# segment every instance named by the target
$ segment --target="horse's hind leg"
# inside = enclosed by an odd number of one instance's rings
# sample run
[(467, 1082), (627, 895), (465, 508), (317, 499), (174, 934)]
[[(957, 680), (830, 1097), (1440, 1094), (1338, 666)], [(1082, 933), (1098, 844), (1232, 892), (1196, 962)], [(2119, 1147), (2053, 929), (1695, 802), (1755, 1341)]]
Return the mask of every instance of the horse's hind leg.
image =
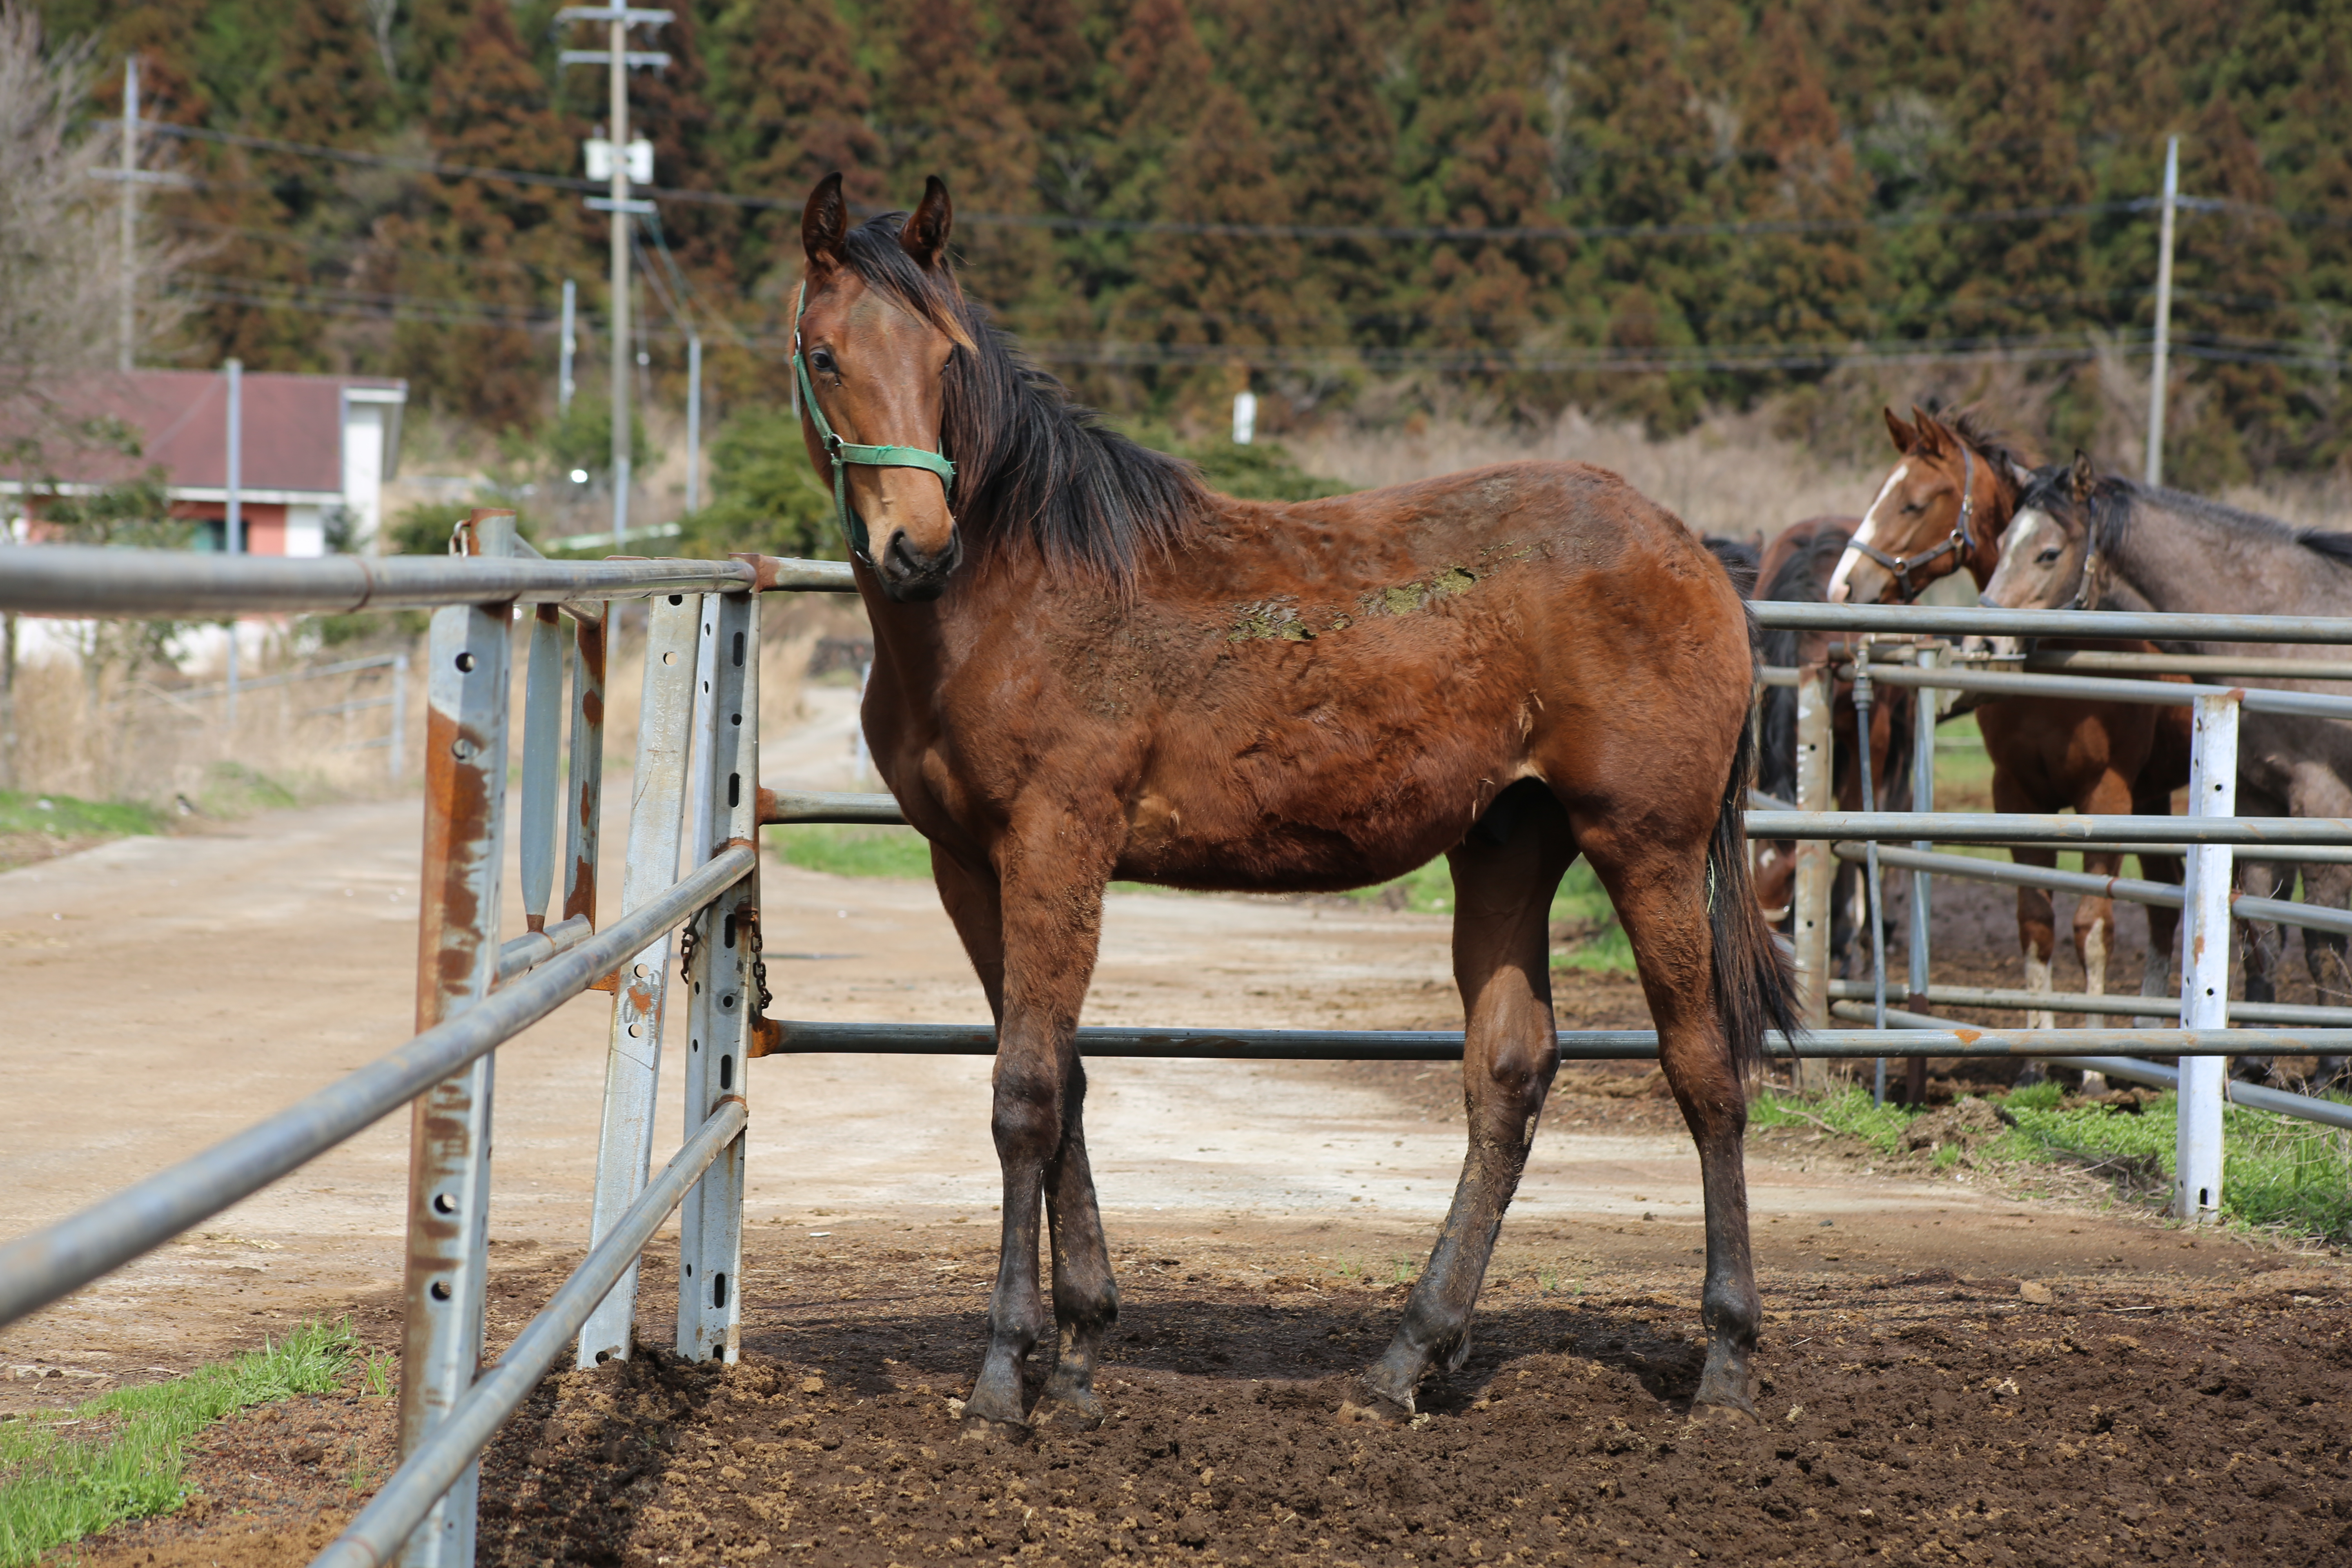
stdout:
[(1074, 1062), (1064, 1099), (1065, 1112), (1060, 1147), (1045, 1169), (1044, 1187), (1053, 1264), (1053, 1304), (1059, 1335), (1056, 1363), (1040, 1405), (1057, 1402), (1075, 1411), (1080, 1426), (1090, 1429), (1101, 1424), (1104, 1409), (1091, 1387), (1103, 1335), (1117, 1319), (1118, 1302), (1085, 1142), (1082, 1114), (1086, 1083), (1083, 1062)]
[(1376, 1402), (1412, 1411), (1416, 1384), (1433, 1363), (1456, 1368), (1468, 1352), (1469, 1321), (1506, 1208), (1516, 1191), (1559, 1060), (1549, 977), (1548, 915), (1552, 894), (1575, 853), (1567, 817), (1549, 793), (1528, 794), (1487, 823), (1511, 822), (1507, 838), (1484, 824), (1450, 855), (1455, 890), (1454, 968), (1465, 1011), (1465, 1089), (1469, 1145), (1454, 1197), (1426, 1268), (1413, 1287), (1390, 1348), (1363, 1380)]
[(1693, 1407), (1723, 1407), (1754, 1415), (1751, 1362), (1761, 1318), (1750, 1249), (1744, 1171), (1745, 1090), (1716, 1008), (1704, 835), (1679, 845), (1662, 842), (1647, 822), (1619, 836), (1579, 822), (1578, 841), (1608, 889), (1629, 939), (1659, 1037), (1660, 1062), (1700, 1154), (1707, 1245), (1702, 1313), (1710, 1345)]

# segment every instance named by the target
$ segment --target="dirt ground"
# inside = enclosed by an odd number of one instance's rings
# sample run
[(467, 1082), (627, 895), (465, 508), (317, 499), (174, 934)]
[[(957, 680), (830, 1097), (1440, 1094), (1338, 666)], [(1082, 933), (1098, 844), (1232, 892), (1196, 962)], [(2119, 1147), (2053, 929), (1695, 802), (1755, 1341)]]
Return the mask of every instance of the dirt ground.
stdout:
[[(951, 1410), (976, 1365), (993, 1258), (995, 1185), (983, 1059), (764, 1060), (753, 1073), (744, 1364), (714, 1373), (671, 1361), (674, 1230), (647, 1255), (636, 1361), (552, 1379), (485, 1458), (484, 1561), (513, 1563), (1785, 1561), (2326, 1562), (2352, 1553), (2352, 1282), (2335, 1256), (2169, 1228), (2134, 1206), (2023, 1200), (1968, 1163), (1943, 1173), (1800, 1127), (1754, 1134), (1748, 1165), (1767, 1326), (1762, 1427), (1695, 1431), (1685, 1416), (1699, 1359), (1697, 1165), (1673, 1108), (1638, 1066), (1566, 1069), (1482, 1302), (1471, 1361), (1430, 1388), (1412, 1428), (1339, 1425), (1340, 1379), (1377, 1353), (1442, 1213), (1462, 1155), (1458, 1072), (1450, 1067), (1108, 1062), (1094, 1067), (1089, 1134), (1125, 1296), (1100, 1432), (1046, 1427), (1024, 1445), (961, 1441)], [(1, 1168), (21, 1232), (194, 1151), (404, 1039), (411, 1004), (417, 806), (412, 801), (279, 814), (203, 835), (121, 842), (0, 876), (0, 949), (16, 976)], [(227, 1354), (307, 1316), (348, 1314), (372, 1343), (393, 1345), (406, 1138), (396, 1118), (153, 1257), (0, 1335), (0, 1410), (52, 1405)], [(1443, 920), (1332, 902), (1116, 897), (1088, 1022), (1456, 1026)], [(306, 1562), (390, 1467), (390, 1406), (354, 1390), (226, 1422), (194, 1465), (198, 1504), (73, 1549), (77, 1562), (240, 1564)], [(583, 998), (500, 1054), (491, 1347), (509, 1342), (583, 1249), (604, 1043), (603, 998)], [(807, 1017), (979, 1019), (985, 1010), (928, 886), (829, 879), (769, 863), (764, 873), (775, 1011)], [(1939, 889), (1940, 978), (2016, 984), (2006, 894)], [(772, 756), (768, 783), (840, 787), (846, 736), (821, 688), (806, 742)], [(1643, 1022), (1629, 978), (1561, 974), (1561, 1022), (1577, 1027)]]

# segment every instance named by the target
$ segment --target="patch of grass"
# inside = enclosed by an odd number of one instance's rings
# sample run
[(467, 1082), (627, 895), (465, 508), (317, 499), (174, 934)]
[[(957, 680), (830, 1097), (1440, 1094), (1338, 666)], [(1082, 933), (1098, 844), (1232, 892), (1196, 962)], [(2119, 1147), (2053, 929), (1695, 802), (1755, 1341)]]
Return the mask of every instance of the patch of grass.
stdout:
[[(2337, 1242), (2352, 1240), (2352, 1132), (2231, 1105), (2223, 1112), (2224, 1166), (2222, 1212), (2228, 1220), (2252, 1227), (2281, 1230)], [(2119, 1113), (2105, 1106), (2061, 1107), (2065, 1091), (2059, 1083), (2046, 1080), (2003, 1095), (1987, 1096), (2014, 1125), (1979, 1151), (1998, 1164), (2063, 1163), (2118, 1175), (2142, 1192), (2169, 1188), (2177, 1136), (2177, 1098), (2169, 1093), (2147, 1102), (2137, 1114)], [(1917, 1113), (1895, 1104), (1874, 1108), (1867, 1089), (1852, 1084), (1817, 1101), (1762, 1089), (1749, 1102), (1752, 1126), (1810, 1124), (1861, 1139), (1886, 1154), (1899, 1151), (1902, 1133)], [(1935, 1157), (1938, 1169), (1958, 1163), (1961, 1152), (1948, 1145)]]
[[(2352, 1132), (2233, 1105), (2224, 1107), (2222, 1211), (2226, 1217), (2252, 1227), (2282, 1229), (2338, 1242), (2352, 1239)], [(1995, 1157), (2047, 1158), (2052, 1152), (2093, 1163), (2110, 1162), (2146, 1173), (2150, 1184), (2169, 1187), (2177, 1139), (2177, 1097), (2168, 1094), (2146, 1103), (2138, 1115), (2117, 1115), (2101, 1107), (2061, 1110), (2049, 1084), (2009, 1096), (2002, 1106), (2018, 1123), (1994, 1149)]]
[(1816, 1101), (1767, 1089), (1759, 1090), (1749, 1100), (1749, 1121), (1754, 1126), (1811, 1125), (1863, 1140), (1882, 1152), (1891, 1153), (1899, 1150), (1901, 1134), (1917, 1113), (1894, 1103), (1874, 1107), (1869, 1090), (1858, 1085), (1848, 1085)]
[(87, 801), (63, 795), (41, 795), (0, 790), (0, 834), (36, 834), (62, 838), (155, 835), (164, 830), (163, 815), (146, 805), (119, 801)]
[(786, 864), (834, 875), (929, 880), (932, 872), (928, 841), (910, 827), (887, 826), (796, 825), (775, 829), (775, 844), (780, 857)]
[(327, 1393), (336, 1387), (360, 1347), (348, 1322), (308, 1324), (274, 1344), (172, 1381), (103, 1394), (64, 1415), (40, 1414), (0, 1422), (0, 1568), (32, 1564), (52, 1548), (94, 1533), (120, 1521), (170, 1511), (186, 1500), (182, 1482), (187, 1440), (204, 1426), (240, 1409), (300, 1394)]
[(282, 783), (240, 763), (225, 761), (214, 763), (207, 771), (196, 805), (208, 816), (234, 818), (266, 810), (290, 808), (301, 804), (296, 793)]

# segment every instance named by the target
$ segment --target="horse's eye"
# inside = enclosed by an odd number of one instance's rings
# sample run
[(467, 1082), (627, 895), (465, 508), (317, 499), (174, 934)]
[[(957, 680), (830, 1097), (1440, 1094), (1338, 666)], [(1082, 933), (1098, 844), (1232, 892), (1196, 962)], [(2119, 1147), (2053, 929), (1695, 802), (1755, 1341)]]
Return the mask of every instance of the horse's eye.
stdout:
[(809, 357), (812, 367), (817, 371), (827, 374), (835, 374), (837, 368), (835, 361), (829, 351), (820, 348), (812, 352)]
[(1925, 503), (1916, 502), (1906, 502), (1901, 509), (1906, 515), (1916, 515), (1925, 510)]
[(2062, 553), (2061, 547), (2053, 546), (2044, 549), (2037, 558), (2038, 564), (2053, 564)]

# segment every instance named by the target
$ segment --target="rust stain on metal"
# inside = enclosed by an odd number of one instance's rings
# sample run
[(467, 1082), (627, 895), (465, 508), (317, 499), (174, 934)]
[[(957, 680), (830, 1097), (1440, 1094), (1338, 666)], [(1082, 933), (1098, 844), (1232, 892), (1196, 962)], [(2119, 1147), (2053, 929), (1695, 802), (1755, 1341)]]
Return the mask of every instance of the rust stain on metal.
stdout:
[(469, 756), (481, 756), (485, 748), (480, 735), (441, 710), (430, 710), (427, 721), (425, 795), (426, 804), (420, 889), (419, 952), (416, 1026), (421, 1032), (443, 1021), (448, 999), (465, 994), (474, 972), (480, 935), (473, 930), (479, 917), (478, 901), (471, 885), (471, 872), (488, 852), (492, 828), (488, 807), (488, 781), (480, 768), (468, 765), (457, 754), (461, 745)]
[(1955, 1037), (1964, 1046), (1971, 1045), (1982, 1037), (1980, 1031), (1962, 1027), (1954, 1029)]
[(527, 931), (532, 933), (544, 933), (546, 925), (544, 913), (532, 913), (527, 912), (525, 917)]
[(729, 559), (743, 563), (751, 568), (754, 575), (753, 591), (762, 593), (774, 590), (779, 584), (782, 558), (752, 552), (730, 552)]
[(756, 802), (757, 819), (761, 826), (782, 826), (782, 805), (776, 792), (767, 787), (760, 787), (757, 792)]
[(751, 1043), (746, 1054), (747, 1059), (754, 1059), (773, 1054), (782, 1054), (785, 1048), (783, 1026), (780, 1021), (757, 1015), (751, 1021)]

